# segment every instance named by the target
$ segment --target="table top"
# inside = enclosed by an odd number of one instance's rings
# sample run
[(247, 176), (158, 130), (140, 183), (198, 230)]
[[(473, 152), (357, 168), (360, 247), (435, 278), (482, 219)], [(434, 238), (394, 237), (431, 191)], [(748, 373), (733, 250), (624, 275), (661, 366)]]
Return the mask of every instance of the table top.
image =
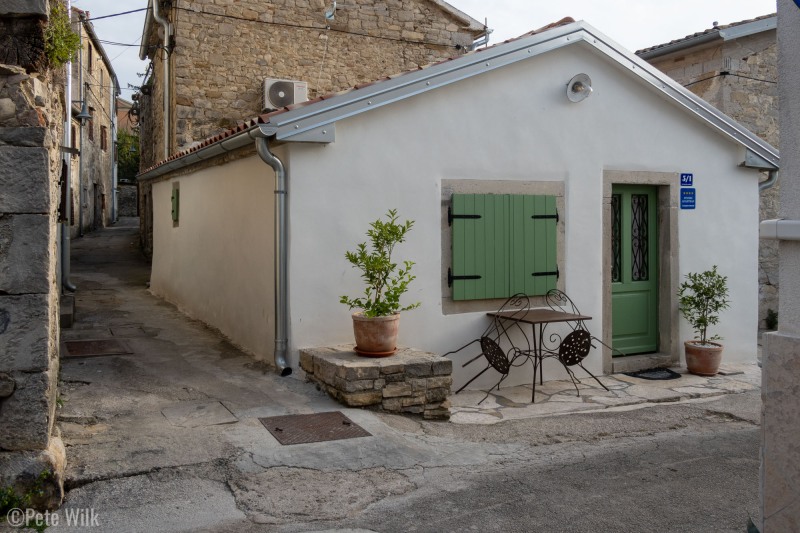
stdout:
[(490, 312), (486, 315), (496, 317), (524, 323), (537, 324), (555, 322), (563, 322), (585, 320), (591, 320), (591, 316), (562, 312), (547, 308), (535, 308), (534, 309), (498, 312)]

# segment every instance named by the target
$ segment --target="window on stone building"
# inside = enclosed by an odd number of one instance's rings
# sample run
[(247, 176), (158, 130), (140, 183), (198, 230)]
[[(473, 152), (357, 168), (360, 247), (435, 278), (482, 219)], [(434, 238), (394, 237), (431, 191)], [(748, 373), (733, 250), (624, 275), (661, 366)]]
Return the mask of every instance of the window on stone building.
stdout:
[(107, 130), (107, 126), (101, 126), (100, 129), (100, 138), (101, 148), (104, 152), (108, 149)]
[(94, 126), (93, 122), (94, 112), (94, 108), (90, 107), (89, 110), (89, 114), (93, 117), (86, 121), (86, 126), (88, 130), (87, 134), (90, 141), (94, 141)]
[(89, 72), (91, 72), (93, 67), (93, 51), (91, 43), (90, 42), (87, 46), (87, 68)]
[[(76, 149), (77, 147), (77, 129), (75, 125), (71, 125), (71, 148)], [(77, 157), (77, 154), (73, 152), (72, 156), (73, 158)]]

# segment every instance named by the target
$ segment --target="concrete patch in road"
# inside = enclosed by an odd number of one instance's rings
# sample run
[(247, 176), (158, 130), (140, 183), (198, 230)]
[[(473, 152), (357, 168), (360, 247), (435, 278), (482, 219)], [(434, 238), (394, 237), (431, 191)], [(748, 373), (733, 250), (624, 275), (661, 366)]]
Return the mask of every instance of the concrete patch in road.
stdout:
[(174, 425), (189, 428), (234, 423), (238, 420), (227, 408), (218, 401), (208, 401), (204, 402), (184, 402), (162, 409), (162, 414)]

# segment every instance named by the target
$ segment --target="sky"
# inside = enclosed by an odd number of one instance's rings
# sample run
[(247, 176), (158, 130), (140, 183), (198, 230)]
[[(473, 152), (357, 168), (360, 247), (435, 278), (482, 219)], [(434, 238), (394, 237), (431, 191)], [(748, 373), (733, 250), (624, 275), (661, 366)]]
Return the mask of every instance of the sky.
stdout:
[[(776, 12), (776, 0), (560, 0), (544, 2), (533, 0), (449, 0), (450, 4), (479, 21), (487, 20), (489, 28), (493, 29), (490, 44), (495, 44), (569, 16), (577, 20), (584, 20), (623, 46), (633, 51), (669, 41), (710, 28), (714, 23), (727, 24)], [(128, 100), (133, 92), (128, 86), (141, 84), (142, 78), (136, 74), (145, 72), (146, 63), (139, 61), (138, 56), (145, 11), (93, 21), (95, 31), (102, 43), (116, 73), (122, 89), (122, 97)], [(90, 12), (92, 18), (145, 8), (148, 0), (72, 0), (73, 6)], [(109, 42), (136, 45), (132, 46), (120, 46)], [(340, 5), (354, 0), (338, 0)]]

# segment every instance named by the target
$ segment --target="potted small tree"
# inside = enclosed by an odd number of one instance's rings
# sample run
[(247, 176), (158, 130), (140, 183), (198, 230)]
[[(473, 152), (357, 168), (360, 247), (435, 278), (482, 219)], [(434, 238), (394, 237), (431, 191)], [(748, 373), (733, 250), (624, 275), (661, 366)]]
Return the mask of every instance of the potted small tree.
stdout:
[(402, 268), (392, 261), (392, 254), (396, 245), (403, 242), (414, 223), (411, 219), (399, 224), (396, 209), (390, 209), (386, 215), (386, 220), (379, 219), (371, 223), (367, 235), (371, 245), (369, 249), (366, 242), (358, 245), (356, 251), (347, 251), (344, 256), (352, 266), (361, 271), (361, 277), (366, 286), (363, 297), (351, 298), (347, 296), (341, 296), (340, 301), (351, 309), (360, 309), (352, 315), (356, 346), (355, 351), (360, 355), (370, 357), (380, 357), (392, 355), (396, 351), (400, 312), (417, 308), (421, 303), (415, 303), (405, 306), (400, 305), (400, 298), (408, 289), (409, 284), (416, 278), (411, 273), (413, 262), (404, 260)]
[(729, 307), (727, 277), (720, 275), (715, 264), (712, 269), (701, 273), (688, 273), (685, 280), (680, 286), (678, 291), (680, 310), (683, 315), (692, 326), (696, 335), (695, 340), (685, 341), (685, 357), (688, 371), (692, 373), (704, 376), (712, 376), (717, 374), (724, 346), (714, 341), (722, 339), (719, 335), (708, 336), (708, 327), (717, 324), (719, 320), (719, 312)]

